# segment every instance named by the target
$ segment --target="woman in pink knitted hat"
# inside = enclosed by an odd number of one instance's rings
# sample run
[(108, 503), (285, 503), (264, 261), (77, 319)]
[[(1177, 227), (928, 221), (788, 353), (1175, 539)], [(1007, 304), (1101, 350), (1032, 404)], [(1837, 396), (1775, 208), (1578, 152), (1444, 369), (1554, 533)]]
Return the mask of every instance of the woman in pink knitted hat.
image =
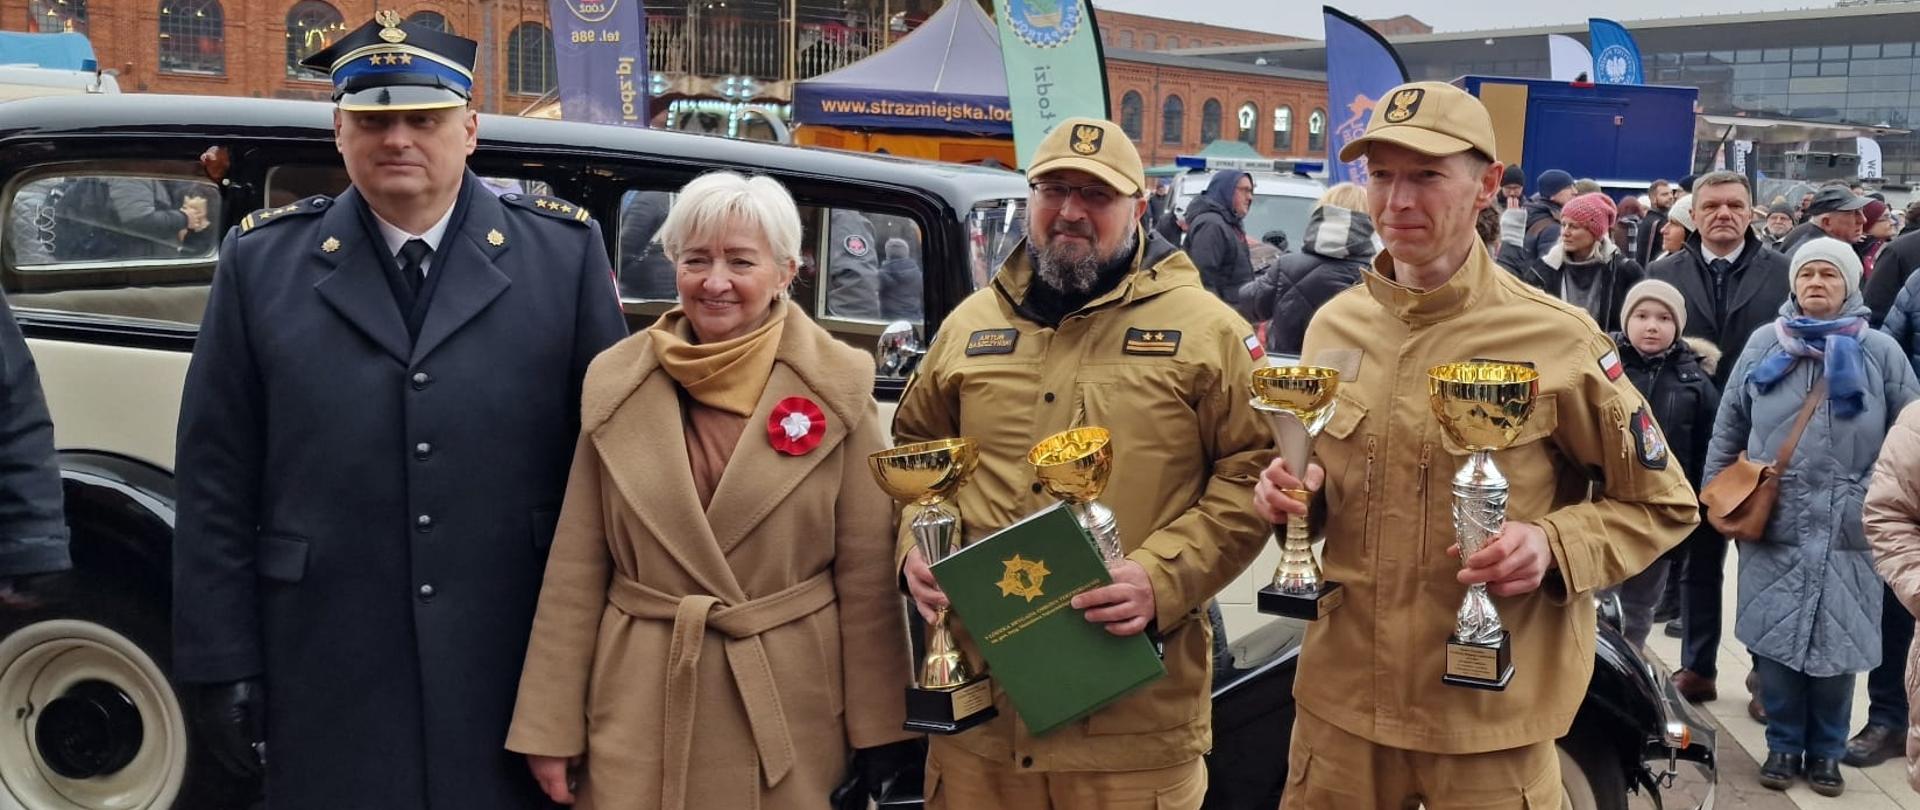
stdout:
[(1518, 274), (1521, 278), (1546, 292), (1587, 311), (1603, 331), (1616, 332), (1621, 329), (1621, 308), (1628, 290), (1645, 276), (1642, 268), (1614, 243), (1610, 235), (1616, 216), (1615, 204), (1604, 192), (1591, 192), (1576, 197), (1565, 204), (1561, 212), (1562, 227), (1560, 242)]

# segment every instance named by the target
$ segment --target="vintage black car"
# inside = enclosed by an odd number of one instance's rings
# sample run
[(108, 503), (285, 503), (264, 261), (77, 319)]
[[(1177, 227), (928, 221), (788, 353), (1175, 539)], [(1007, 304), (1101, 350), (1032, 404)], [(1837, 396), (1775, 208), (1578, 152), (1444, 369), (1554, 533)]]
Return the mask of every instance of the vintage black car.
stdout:
[[(305, 102), (127, 95), (30, 99), (0, 104), (0, 280), (35, 353), (56, 424), (76, 568), (35, 587), (43, 608), (0, 618), (0, 704), (16, 717), (0, 739), (0, 795), (25, 808), (244, 808), (257, 787), (227, 778), (201, 751), (168, 679), (173, 440), (184, 373), (224, 232), (251, 211), (345, 188), (347, 181), (332, 142), (330, 105)], [(641, 327), (672, 304), (671, 272), (652, 237), (677, 188), (703, 171), (724, 168), (770, 175), (787, 184), (802, 207), (807, 258), (794, 300), (841, 339), (876, 350), (882, 369), (874, 390), (883, 403), (896, 399), (916, 353), (960, 299), (981, 285), (1021, 234), (1026, 183), (1017, 173), (672, 133), (483, 115), (473, 168), (499, 190), (550, 194), (582, 204), (602, 223), (631, 324)], [(1603, 627), (1590, 696), (1562, 747), (1571, 807), (1624, 807), (1628, 790), (1658, 792), (1684, 759), (1712, 768), (1713, 731), (1672, 694), (1666, 677)], [(1283, 782), (1299, 626), (1278, 620), (1238, 634), (1236, 663), (1216, 694), (1217, 742), (1209, 807), (1272, 807)], [(199, 230), (155, 226), (151, 212), (203, 206), (212, 225)], [(882, 255), (911, 259), (919, 274), (878, 275)], [(899, 802), (911, 804), (912, 785), (898, 785)]]

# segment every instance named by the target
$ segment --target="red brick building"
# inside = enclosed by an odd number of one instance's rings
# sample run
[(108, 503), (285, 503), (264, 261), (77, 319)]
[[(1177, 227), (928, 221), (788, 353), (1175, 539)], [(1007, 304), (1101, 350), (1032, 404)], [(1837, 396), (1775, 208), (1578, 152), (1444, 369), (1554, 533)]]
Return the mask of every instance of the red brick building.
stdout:
[(1100, 28), (1103, 44), (1109, 48), (1150, 51), (1169, 50), (1184, 48), (1254, 45), (1298, 41), (1295, 37), (1123, 12), (1099, 8), (1096, 3), (1096, 18)]
[(123, 91), (308, 99), (326, 99), (331, 91), (325, 77), (297, 67), (297, 61), (372, 17), (377, 8), (393, 8), (411, 20), (433, 25), (479, 41), (475, 96), (488, 111), (517, 112), (536, 101), (553, 80), (546, 0), (269, 0), (0, 0), (0, 28), (26, 31), (79, 30), (90, 36), (102, 67), (117, 70)]
[(1148, 165), (1166, 164), (1179, 154), (1193, 154), (1214, 139), (1239, 139), (1271, 157), (1324, 158), (1329, 119), (1325, 107), (1327, 94), (1323, 73), (1257, 66), (1172, 54), (1111, 49), (1106, 52), (1109, 91), (1114, 118), (1134, 139)]

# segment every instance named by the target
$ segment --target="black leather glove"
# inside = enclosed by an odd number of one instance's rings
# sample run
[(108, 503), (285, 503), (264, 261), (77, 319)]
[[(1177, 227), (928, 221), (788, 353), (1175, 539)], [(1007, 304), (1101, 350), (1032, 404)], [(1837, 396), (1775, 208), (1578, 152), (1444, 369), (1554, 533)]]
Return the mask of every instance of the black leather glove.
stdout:
[(847, 778), (832, 795), (833, 806), (842, 810), (867, 808), (869, 799), (877, 801), (885, 797), (895, 784), (920, 772), (924, 765), (926, 751), (923, 739), (917, 738), (879, 746), (854, 750)]
[(257, 778), (262, 774), (265, 757), (265, 686), (260, 679), (245, 679), (233, 682), (191, 686), (188, 694), (192, 719), (205, 745), (224, 769), (241, 778)]

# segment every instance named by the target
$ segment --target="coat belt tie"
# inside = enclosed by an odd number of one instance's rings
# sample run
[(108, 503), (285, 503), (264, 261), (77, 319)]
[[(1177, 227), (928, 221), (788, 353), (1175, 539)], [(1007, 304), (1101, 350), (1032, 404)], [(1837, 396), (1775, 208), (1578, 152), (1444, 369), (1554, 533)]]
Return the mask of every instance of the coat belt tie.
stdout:
[(836, 595), (828, 572), (824, 572), (773, 594), (736, 605), (726, 605), (708, 593), (675, 597), (617, 575), (609, 588), (609, 602), (620, 611), (636, 619), (673, 621), (672, 636), (668, 654), (663, 746), (662, 810), (684, 809), (699, 684), (698, 663), (706, 633), (712, 628), (725, 636), (724, 649), (736, 690), (742, 700), (768, 789), (778, 785), (790, 771), (794, 760), (793, 745), (773, 672), (759, 635), (806, 617), (834, 603)]

